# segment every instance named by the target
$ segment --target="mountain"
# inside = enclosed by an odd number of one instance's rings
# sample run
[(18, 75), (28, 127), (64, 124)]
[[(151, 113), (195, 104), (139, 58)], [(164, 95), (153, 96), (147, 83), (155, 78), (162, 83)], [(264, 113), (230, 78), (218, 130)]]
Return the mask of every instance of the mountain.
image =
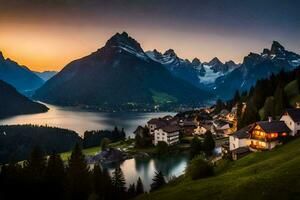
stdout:
[(131, 109), (152, 109), (156, 105), (164, 106), (167, 105), (177, 106), (182, 104), (187, 105), (198, 105), (209, 98), (209, 94), (182, 80), (175, 77), (159, 63), (152, 60), (148, 56), (143, 50), (138, 42), (123, 32), (122, 34), (118, 33), (108, 40), (104, 47), (89, 55), (71, 62), (61, 71), (49, 80), (39, 89), (35, 93), (34, 98), (47, 102), (62, 105), (85, 105), (102, 109), (116, 110)]
[(43, 72), (34, 72), (35, 74), (45, 81), (49, 80), (51, 78), (58, 73), (55, 71), (45, 71)]
[(0, 117), (16, 115), (21, 114), (27, 114), (45, 112), (49, 109), (47, 107), (39, 103), (31, 101), (26, 97), (22, 95), (14, 88), (10, 85), (1, 80), (0, 81)]
[(229, 61), (224, 64), (217, 58), (213, 58), (210, 62), (206, 63), (201, 63), (198, 58), (194, 58), (191, 63), (188, 59), (183, 59), (178, 57), (174, 50), (170, 49), (165, 52), (166, 53), (161, 53), (156, 50), (151, 51), (147, 51), (146, 54), (153, 60), (160, 63), (164, 66), (175, 76), (189, 82), (195, 86), (209, 91), (212, 87), (211, 86), (218, 77), (222, 76), (227, 73), (228, 73), (239, 66), (232, 61)]
[(183, 59), (179, 58), (173, 49), (168, 50), (163, 54), (159, 52), (156, 49), (152, 51), (147, 51), (146, 53), (153, 61), (161, 63), (165, 68), (171, 72), (171, 74), (192, 84), (197, 87), (200, 87), (200, 84), (199, 77), (203, 71), (201, 71), (202, 66), (200, 60), (195, 58), (192, 63), (188, 59)]
[(9, 58), (5, 59), (1, 51), (0, 52), (0, 80), (2, 80), (10, 84), (16, 88), (19, 92), (24, 93), (34, 90), (40, 87), (44, 82), (43, 80), (34, 73), (24, 66), (21, 66), (17, 63), (9, 59)]
[(248, 56), (244, 57), (243, 63), (240, 67), (235, 69), (230, 73), (218, 78), (215, 83), (215, 91), (221, 98), (230, 99), (236, 90), (245, 91), (249, 90), (256, 82), (257, 80), (268, 77), (272, 74), (277, 74), (282, 70), (286, 71), (290, 71), (294, 69), (300, 65), (300, 56), (297, 54), (287, 50), (280, 44), (276, 40), (272, 44), (271, 49), (264, 49), (262, 53), (259, 54), (251, 52)]

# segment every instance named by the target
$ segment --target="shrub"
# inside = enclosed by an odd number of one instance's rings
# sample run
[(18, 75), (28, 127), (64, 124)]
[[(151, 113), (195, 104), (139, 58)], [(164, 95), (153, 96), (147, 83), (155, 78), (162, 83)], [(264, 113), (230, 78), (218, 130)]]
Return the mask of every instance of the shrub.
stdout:
[(194, 159), (190, 161), (189, 165), (188, 165), (186, 170), (186, 174), (192, 178), (192, 180), (194, 180), (211, 176), (213, 175), (213, 169), (212, 165), (209, 164), (208, 161), (203, 158), (203, 156), (199, 155), (194, 158)]
[(156, 149), (156, 153), (159, 154), (164, 154), (168, 153), (168, 144), (166, 142), (160, 141), (157, 143)]

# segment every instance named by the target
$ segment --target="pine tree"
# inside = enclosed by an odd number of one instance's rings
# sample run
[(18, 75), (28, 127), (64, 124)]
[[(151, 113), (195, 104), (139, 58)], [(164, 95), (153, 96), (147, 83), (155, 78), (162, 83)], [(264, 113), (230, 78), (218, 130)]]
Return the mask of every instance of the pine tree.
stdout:
[(47, 191), (48, 195), (47, 198), (50, 199), (63, 199), (63, 183), (65, 175), (65, 171), (64, 164), (61, 158), (58, 154), (52, 153), (54, 154), (51, 154), (48, 160), (48, 163), (45, 172), (45, 178)]
[(139, 177), (137, 181), (136, 190), (136, 195), (139, 195), (144, 193), (144, 188), (141, 178)]
[(207, 156), (211, 156), (215, 147), (215, 142), (212, 136), (212, 133), (209, 131), (207, 131), (204, 137), (203, 145), (203, 149), (205, 152)]
[(39, 146), (35, 146), (32, 150), (27, 161), (25, 161), (25, 163), (24, 167), (26, 171), (27, 175), (28, 175), (33, 179), (40, 179), (44, 176), (43, 175), (46, 165), (46, 160), (45, 160), (43, 152)]
[(151, 185), (151, 191), (154, 191), (160, 188), (166, 184), (166, 182), (162, 172), (160, 171), (156, 171), (155, 174), (154, 178), (151, 180), (153, 181)]
[(287, 104), (287, 100), (284, 90), (284, 83), (282, 82), (280, 82), (277, 86), (274, 96), (275, 102), (274, 111), (276, 116), (279, 116), (284, 110), (288, 105)]
[(268, 97), (265, 102), (264, 107), (264, 120), (265, 120), (269, 117), (275, 118), (274, 105), (274, 97)]
[(75, 147), (72, 152), (71, 157), (68, 162), (66, 186), (67, 192), (66, 190), (67, 198), (68, 199), (73, 199), (77, 200), (87, 199), (91, 189), (89, 177), (89, 168), (86, 162), (85, 157), (82, 152), (81, 147), (77, 144), (76, 143)]
[(200, 153), (202, 149), (202, 144), (200, 140), (197, 136), (194, 136), (194, 137), (191, 142), (190, 155), (191, 159), (195, 157), (196, 155), (200, 154)]
[(251, 99), (247, 102), (245, 111), (243, 115), (243, 116), (238, 125), (239, 128), (241, 128), (257, 121), (261, 119), (260, 118), (256, 107), (252, 104)]
[(102, 179), (104, 188), (103, 195), (103, 199), (108, 200), (113, 199), (113, 191), (114, 193), (113, 189), (112, 182), (111, 178), (107, 169), (103, 169), (102, 175)]
[(105, 191), (103, 176), (104, 177), (101, 167), (100, 168), (99, 164), (97, 164), (94, 166), (92, 179), (93, 181), (93, 190), (96, 195), (97, 195), (98, 199), (104, 199), (104, 195)]
[(131, 199), (135, 197), (136, 195), (135, 184), (134, 183), (129, 185), (127, 193), (128, 193), (128, 197)]
[(46, 164), (46, 160), (44, 156), (43, 152), (40, 147), (36, 146), (32, 149), (32, 150), (27, 161), (25, 161), (24, 168), (25, 178), (26, 182), (27, 194), (32, 197), (30, 198), (33, 199), (37, 199), (41, 198), (45, 191), (44, 179), (44, 175)]
[(115, 191), (116, 191), (117, 197), (121, 197), (121, 196), (126, 190), (126, 185), (125, 187), (126, 183), (125, 180), (124, 175), (120, 167), (117, 167), (114, 171), (112, 177), (112, 185)]

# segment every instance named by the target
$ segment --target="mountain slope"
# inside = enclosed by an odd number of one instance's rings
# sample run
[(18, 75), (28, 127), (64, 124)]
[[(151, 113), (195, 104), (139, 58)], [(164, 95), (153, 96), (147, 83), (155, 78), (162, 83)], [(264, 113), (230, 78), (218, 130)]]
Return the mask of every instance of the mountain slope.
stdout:
[(0, 80), (2, 80), (10, 84), (16, 88), (19, 92), (26, 93), (26, 92), (34, 90), (40, 87), (44, 82), (43, 80), (27, 68), (23, 66), (21, 66), (17, 63), (9, 59), (8, 57), (6, 60), (0, 50)]
[(51, 78), (58, 73), (55, 71), (45, 71), (43, 72), (34, 72), (35, 74), (45, 81), (49, 80)]
[(209, 63), (201, 63), (198, 58), (194, 58), (192, 62), (186, 59), (179, 58), (173, 49), (168, 49), (165, 53), (161, 53), (156, 50), (151, 51), (147, 51), (146, 54), (153, 60), (160, 63), (164, 66), (175, 76), (179, 78), (189, 82), (195, 86), (209, 91), (212, 87), (211, 86), (217, 78), (231, 71), (239, 66), (232, 61), (229, 61), (224, 64), (217, 58), (212, 59)]
[(47, 107), (39, 103), (34, 102), (30, 100), (26, 97), (18, 93), (15, 88), (1, 80), (0, 81), (0, 117), (15, 115), (22, 114), (27, 114), (45, 112), (49, 109)]
[(157, 200), (161, 199), (170, 200), (184, 199), (188, 200), (209, 199), (220, 199), (224, 200), (247, 199), (251, 200), (254, 199), (262, 200), (273, 199), (299, 199), (299, 194), (300, 182), (298, 179), (300, 172), (299, 168), (300, 164), (300, 148), (300, 139), (298, 138), (271, 152), (262, 152), (252, 153), (249, 155), (234, 162), (229, 163), (226, 167), (223, 168), (223, 172), (212, 177), (193, 181), (186, 178), (182, 178), (156, 192), (141, 196), (136, 199), (146, 199)]
[(250, 89), (250, 87), (254, 85), (258, 79), (269, 77), (272, 73), (275, 74), (279, 73), (282, 70), (286, 71), (290, 71), (294, 69), (300, 65), (300, 55), (294, 53), (286, 50), (283, 46), (278, 43), (279, 42), (274, 41), (270, 49), (264, 49), (261, 54), (251, 53), (245, 57), (241, 67), (234, 70), (230, 73), (224, 76), (218, 78), (215, 83), (216, 87), (216, 93), (221, 97), (226, 99), (231, 98), (236, 90), (245, 91)]
[(147, 56), (141, 47), (140, 44), (130, 37), (125, 32), (121, 34), (118, 33), (108, 40), (104, 47), (89, 55), (80, 59), (74, 61), (69, 64), (60, 72), (44, 84), (36, 93), (34, 97), (42, 101), (63, 105), (86, 105), (96, 107), (100, 109), (114, 109), (119, 110), (131, 108), (153, 108), (153, 106), (159, 104), (178, 105), (182, 104), (189, 105), (196, 105), (202, 102), (208, 98), (208, 93), (200, 90), (188, 83), (172, 76), (161, 64), (154, 61)]

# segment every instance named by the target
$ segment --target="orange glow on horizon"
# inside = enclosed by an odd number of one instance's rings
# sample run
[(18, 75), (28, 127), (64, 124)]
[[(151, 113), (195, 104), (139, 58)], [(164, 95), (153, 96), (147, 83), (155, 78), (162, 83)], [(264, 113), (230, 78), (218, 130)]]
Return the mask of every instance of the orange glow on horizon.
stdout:
[[(208, 34), (206, 33), (200, 34), (154, 28), (150, 30), (133, 27), (127, 28), (97, 27), (88, 25), (84, 26), (79, 24), (75, 26), (58, 24), (40, 24), (0, 23), (1, 28), (0, 37), (0, 51), (7, 57), (17, 62), (21, 65), (25, 65), (32, 70), (38, 71), (53, 70), (60, 71), (67, 63), (85, 56), (104, 46), (105, 42), (114, 34), (118, 32), (126, 31), (141, 44), (142, 48), (146, 51), (156, 49), (163, 52), (170, 48), (174, 49), (178, 56), (182, 58), (191, 60), (196, 57), (202, 62), (211, 60), (213, 57), (217, 57), (222, 61), (233, 60), (237, 62), (241, 62), (244, 56), (250, 52), (247, 48), (243, 52), (239, 48), (249, 46), (245, 43), (240, 43), (240, 46), (234, 46), (230, 45), (238, 38), (228, 36), (224, 40), (224, 36)], [(256, 51), (262, 51), (258, 47)]]

